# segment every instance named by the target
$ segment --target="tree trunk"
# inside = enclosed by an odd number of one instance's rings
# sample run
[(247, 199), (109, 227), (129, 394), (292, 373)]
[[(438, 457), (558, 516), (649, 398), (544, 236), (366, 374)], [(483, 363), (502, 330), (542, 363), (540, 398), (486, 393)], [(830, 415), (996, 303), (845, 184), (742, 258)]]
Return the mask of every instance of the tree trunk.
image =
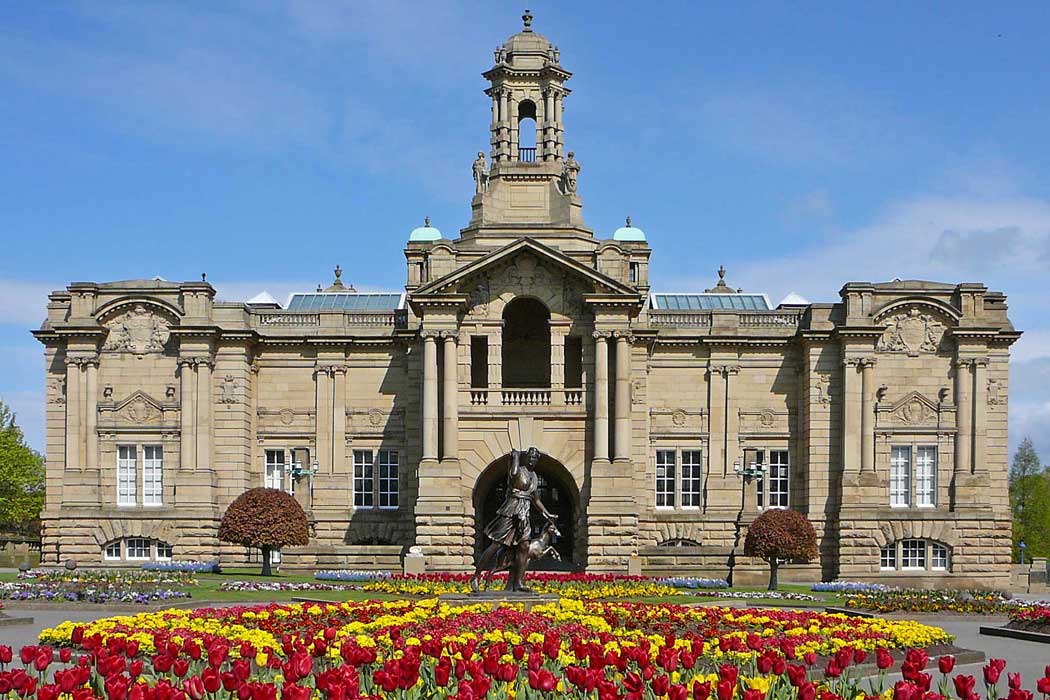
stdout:
[(774, 559), (770, 562), (770, 575), (768, 587), (769, 592), (777, 590), (778, 584), (778, 570), (779, 564), (778, 560)]
[(272, 576), (271, 563), (271, 549), (269, 546), (265, 546), (261, 548), (262, 550), (262, 565), (261, 576)]

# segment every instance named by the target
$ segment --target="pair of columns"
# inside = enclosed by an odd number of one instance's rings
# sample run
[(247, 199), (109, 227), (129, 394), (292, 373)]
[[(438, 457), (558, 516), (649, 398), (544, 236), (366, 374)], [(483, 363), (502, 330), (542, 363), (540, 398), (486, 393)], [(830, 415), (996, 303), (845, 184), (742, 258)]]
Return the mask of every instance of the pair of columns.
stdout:
[(875, 452), (874, 429), (876, 388), (874, 382), (874, 368), (877, 361), (872, 357), (848, 357), (843, 362), (843, 465), (848, 470), (859, 465), (860, 472), (874, 473), (875, 469)]
[(65, 360), (66, 368), (66, 423), (65, 468), (92, 469), (98, 467), (97, 399), (97, 382), (99, 359), (97, 355), (89, 356), (67, 356)]
[(593, 460), (598, 461), (609, 461), (609, 344), (612, 339), (616, 345), (616, 371), (613, 460), (623, 462), (630, 461), (630, 404), (631, 348), (634, 335), (628, 331), (595, 331), (593, 335), (595, 342), (595, 387)]
[(211, 468), (212, 446), (212, 371), (214, 367), (214, 361), (208, 356), (186, 356), (178, 358), (180, 382), (180, 468), (184, 470), (191, 469), (207, 469)]
[(458, 386), (457, 351), (458, 333), (454, 331), (440, 331), (426, 330), (421, 333), (423, 340), (423, 459), (437, 461), (439, 457), (438, 444), (438, 340), (443, 344), (442, 421), (442, 441), (440, 458), (444, 460), (458, 460)]
[(985, 415), (981, 409), (986, 403), (987, 372), (988, 358), (963, 358), (955, 362), (955, 399), (957, 410), (957, 430), (955, 444), (955, 461), (954, 470), (956, 474), (973, 473), (985, 465), (986, 427)]
[(327, 362), (322, 360), (317, 362), (314, 373), (315, 381), (315, 404), (316, 408), (315, 427), (315, 457), (319, 471), (327, 473), (341, 473), (345, 469), (347, 368), (343, 361)]

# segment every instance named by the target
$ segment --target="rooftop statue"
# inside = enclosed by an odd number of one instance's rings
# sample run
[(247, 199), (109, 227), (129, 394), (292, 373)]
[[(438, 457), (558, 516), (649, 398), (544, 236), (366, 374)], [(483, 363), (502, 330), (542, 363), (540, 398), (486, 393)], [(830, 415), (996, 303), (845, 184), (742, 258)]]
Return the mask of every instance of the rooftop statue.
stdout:
[(574, 194), (577, 190), (577, 180), (581, 167), (579, 163), (574, 156), (574, 152), (570, 151), (563, 165), (561, 180), (563, 194)]
[[(534, 470), (539, 458), (538, 448), (530, 447), (527, 451), (511, 450), (507, 480), (507, 495), (495, 518), (487, 524), (484, 531), (486, 536), (491, 542), (482, 553), (470, 582), (472, 592), (478, 593), (482, 575), (486, 573), (486, 578), (496, 571), (509, 569), (505, 590), (509, 592), (530, 592), (524, 581), (529, 560), (540, 558), (554, 549), (550, 545), (550, 539), (558, 534), (555, 523), (556, 519), (538, 498), (538, 478)], [(536, 506), (548, 521), (542, 536), (536, 540), (531, 540), (530, 508), (532, 504)]]
[(472, 170), (476, 188), (476, 194), (481, 194), (487, 192), (489, 176), (489, 170), (484, 153), (479, 151), (477, 157), (473, 163)]

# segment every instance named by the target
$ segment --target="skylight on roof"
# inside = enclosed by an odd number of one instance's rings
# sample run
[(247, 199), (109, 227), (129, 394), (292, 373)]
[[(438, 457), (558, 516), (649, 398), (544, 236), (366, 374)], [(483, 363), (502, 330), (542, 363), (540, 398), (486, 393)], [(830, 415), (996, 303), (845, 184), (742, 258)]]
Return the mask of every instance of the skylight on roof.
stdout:
[(710, 310), (722, 310), (761, 311), (770, 310), (770, 306), (765, 294), (687, 293), (665, 294), (652, 294), (652, 308), (658, 310), (703, 311)]
[(403, 295), (388, 293), (370, 293), (338, 292), (329, 293), (293, 294), (288, 304), (287, 311), (389, 311), (403, 308)]

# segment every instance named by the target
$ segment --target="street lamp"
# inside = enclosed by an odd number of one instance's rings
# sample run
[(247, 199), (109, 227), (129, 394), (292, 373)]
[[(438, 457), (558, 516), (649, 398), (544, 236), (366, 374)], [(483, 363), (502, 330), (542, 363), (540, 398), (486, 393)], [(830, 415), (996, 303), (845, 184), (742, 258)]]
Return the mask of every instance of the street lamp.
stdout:
[(1026, 544), (1022, 539), (1018, 545), (1021, 561), (1019, 562), (1023, 565), (1025, 562), (1025, 558)]

